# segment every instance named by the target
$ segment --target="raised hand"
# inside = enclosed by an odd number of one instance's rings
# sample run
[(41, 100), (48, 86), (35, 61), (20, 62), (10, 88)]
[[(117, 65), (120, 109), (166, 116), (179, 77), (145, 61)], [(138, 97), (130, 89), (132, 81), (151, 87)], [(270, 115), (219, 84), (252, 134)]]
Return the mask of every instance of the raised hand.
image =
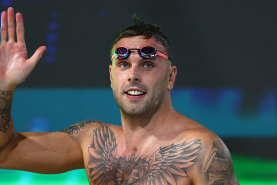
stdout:
[(0, 87), (15, 87), (24, 81), (33, 69), (43, 54), (47, 47), (43, 46), (39, 47), (32, 56), (28, 60), (27, 55), (27, 51), (25, 43), (23, 18), (21, 13), (16, 13), (16, 25), (15, 27), (14, 14), (14, 9), (10, 7), (6, 13), (6, 11), (2, 12), (1, 19), (1, 33), (0, 56)]

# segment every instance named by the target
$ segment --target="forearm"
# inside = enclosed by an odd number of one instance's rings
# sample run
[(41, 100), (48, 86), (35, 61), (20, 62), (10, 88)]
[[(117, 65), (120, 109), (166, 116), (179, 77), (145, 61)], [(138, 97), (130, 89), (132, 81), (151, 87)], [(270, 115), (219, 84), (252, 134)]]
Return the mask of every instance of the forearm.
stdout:
[(18, 13), (15, 16), (13, 7), (9, 7), (7, 12), (4, 10), (1, 14), (1, 30), (0, 37), (1, 35), (0, 48), (0, 163), (3, 159), (3, 151), (5, 154), (7, 148), (12, 141), (13, 136), (15, 136), (15, 132), (13, 128), (11, 113), (12, 98), (16, 86), (24, 81), (33, 69), (38, 61), (42, 56), (46, 48), (43, 46), (36, 50), (32, 57), (28, 59), (27, 52), (24, 35), (24, 30), (23, 19), (22, 14)]
[(0, 86), (0, 160), (2, 160), (3, 154), (5, 151), (5, 150), (9, 145), (13, 139), (15, 135), (15, 132), (13, 128), (13, 122), (11, 117), (11, 113), (12, 99), (14, 91), (14, 88)]

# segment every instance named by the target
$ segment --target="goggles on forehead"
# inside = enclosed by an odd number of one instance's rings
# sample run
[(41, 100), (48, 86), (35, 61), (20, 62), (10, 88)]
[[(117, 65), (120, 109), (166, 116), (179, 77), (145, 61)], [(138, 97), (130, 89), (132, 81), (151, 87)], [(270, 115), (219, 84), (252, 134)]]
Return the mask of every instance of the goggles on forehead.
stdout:
[(137, 50), (139, 55), (143, 58), (146, 59), (152, 59), (156, 57), (157, 56), (159, 56), (167, 60), (168, 60), (168, 56), (162, 53), (155, 48), (150, 46), (146, 46), (139, 49), (135, 48), (127, 49), (129, 48), (124, 47), (120, 47), (116, 48), (113, 55), (111, 59), (112, 61), (115, 58), (119, 60), (125, 59), (129, 57), (132, 50)]

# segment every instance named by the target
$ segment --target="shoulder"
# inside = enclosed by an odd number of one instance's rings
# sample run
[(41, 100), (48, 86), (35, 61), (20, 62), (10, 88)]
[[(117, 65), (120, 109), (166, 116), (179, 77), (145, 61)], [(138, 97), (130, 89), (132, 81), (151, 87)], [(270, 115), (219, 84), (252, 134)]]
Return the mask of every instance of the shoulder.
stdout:
[(219, 137), (213, 132), (209, 130), (204, 127), (196, 129), (195, 129), (183, 132), (183, 138), (186, 140), (191, 140), (189, 141), (197, 140), (200, 142), (201, 146), (201, 150), (199, 154), (199, 156), (202, 161), (203, 162), (209, 160), (209, 156), (210, 157), (216, 154), (220, 154), (223, 158), (223, 156), (229, 159), (231, 157), (230, 153), (228, 149), (220, 137)]
[(210, 162), (214, 160), (214, 158), (221, 157), (221, 159), (231, 160), (231, 156), (229, 151), (228, 149), (222, 140), (213, 132), (207, 129), (200, 129), (198, 130), (192, 131), (192, 132), (188, 134), (191, 141), (192, 140), (199, 140), (201, 144), (201, 149), (199, 153), (199, 162), (202, 166), (202, 171), (207, 171), (209, 167)]
[(202, 152), (205, 153), (209, 150), (215, 145), (219, 144), (220, 142), (221, 147), (227, 148), (220, 138), (213, 132), (205, 127), (201, 124), (191, 119), (181, 115), (179, 120), (181, 120), (175, 125), (180, 125), (182, 126), (178, 126), (179, 133), (178, 136), (178, 140), (181, 141), (186, 141), (199, 140), (201, 144), (201, 150), (206, 152)]
[(105, 122), (93, 120), (86, 120), (88, 121), (83, 121), (75, 123), (64, 129), (59, 132), (62, 132), (67, 133), (69, 135), (75, 136), (79, 135), (84, 134), (87, 132), (90, 132), (98, 128), (105, 127), (111, 128), (115, 132), (116, 132), (122, 129), (121, 128), (120, 126), (110, 124)]
[(232, 159), (230, 153), (228, 149), (222, 140), (213, 132), (205, 128), (193, 130), (188, 133), (188, 139), (192, 141), (199, 141), (200, 149), (196, 160), (196, 164), (194, 168), (191, 173), (192, 181), (193, 179), (194, 184), (206, 184), (204, 183), (211, 184), (230, 184), (234, 185), (238, 184), (238, 182), (233, 169), (233, 164)]
[(89, 121), (84, 121), (78, 122), (74, 124), (73, 124), (66, 128), (60, 131), (60, 132), (64, 132), (70, 135), (77, 135), (82, 131), (87, 131), (87, 130), (92, 128), (96, 128), (102, 125), (107, 124), (109, 124), (104, 122), (99, 121), (87, 120)]
[(183, 136), (184, 136), (189, 139), (196, 139), (201, 140), (202, 146), (206, 148), (209, 148), (213, 143), (218, 141), (221, 140), (215, 133), (209, 130), (204, 127), (200, 127), (200, 128), (188, 130), (183, 132)]
[(78, 138), (86, 138), (86, 136), (90, 136), (91, 138), (91, 134), (92, 134), (97, 130), (101, 129), (102, 128), (108, 128), (112, 131), (110, 132), (117, 133), (122, 131), (121, 126), (113, 125), (105, 122), (92, 120), (87, 120), (89, 121), (84, 121), (78, 122), (60, 131), (61, 132), (63, 132), (71, 136)]

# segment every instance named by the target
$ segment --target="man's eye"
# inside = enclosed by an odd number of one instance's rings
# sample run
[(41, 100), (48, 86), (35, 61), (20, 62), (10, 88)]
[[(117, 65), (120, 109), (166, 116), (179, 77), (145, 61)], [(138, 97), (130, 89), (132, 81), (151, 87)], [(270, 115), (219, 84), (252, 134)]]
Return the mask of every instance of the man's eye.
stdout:
[(145, 62), (144, 65), (144, 66), (146, 69), (150, 69), (154, 67), (153, 63), (149, 62)]
[(120, 67), (125, 69), (129, 67), (129, 64), (126, 62), (121, 62), (119, 65)]

